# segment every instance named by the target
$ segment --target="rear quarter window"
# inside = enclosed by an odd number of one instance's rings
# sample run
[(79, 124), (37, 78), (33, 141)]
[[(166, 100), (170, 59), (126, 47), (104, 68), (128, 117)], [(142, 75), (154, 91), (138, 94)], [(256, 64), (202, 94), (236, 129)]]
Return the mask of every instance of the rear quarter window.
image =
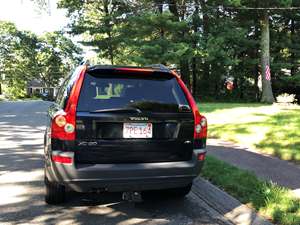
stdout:
[(58, 92), (55, 102), (63, 109), (65, 109), (67, 103), (70, 96), (71, 91), (78, 77), (80, 71), (80, 67), (78, 67), (72, 74), (66, 77), (59, 89)]

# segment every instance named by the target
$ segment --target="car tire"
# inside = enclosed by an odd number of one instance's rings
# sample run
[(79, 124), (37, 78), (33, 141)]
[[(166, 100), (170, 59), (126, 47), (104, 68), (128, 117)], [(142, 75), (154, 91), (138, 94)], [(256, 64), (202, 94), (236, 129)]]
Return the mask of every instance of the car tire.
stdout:
[(46, 186), (45, 202), (48, 204), (56, 204), (63, 203), (65, 200), (66, 190), (65, 192), (65, 187), (56, 183), (49, 182), (47, 178), (45, 176), (45, 188)]

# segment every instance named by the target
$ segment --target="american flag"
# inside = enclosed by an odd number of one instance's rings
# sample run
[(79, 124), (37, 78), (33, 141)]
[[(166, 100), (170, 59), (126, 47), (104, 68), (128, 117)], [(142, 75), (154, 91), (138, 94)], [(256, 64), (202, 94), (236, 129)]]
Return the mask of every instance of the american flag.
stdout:
[(269, 65), (266, 65), (266, 67), (265, 76), (266, 80), (270, 81), (271, 79), (271, 74)]

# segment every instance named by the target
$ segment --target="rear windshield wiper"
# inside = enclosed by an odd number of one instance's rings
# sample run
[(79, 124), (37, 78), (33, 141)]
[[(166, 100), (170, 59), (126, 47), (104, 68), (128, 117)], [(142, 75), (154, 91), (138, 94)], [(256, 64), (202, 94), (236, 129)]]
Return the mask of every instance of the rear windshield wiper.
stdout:
[(180, 112), (191, 112), (191, 109), (189, 105), (179, 105), (178, 108)]
[(102, 109), (91, 111), (89, 112), (92, 113), (105, 113), (116, 112), (127, 113), (134, 112), (141, 113), (141, 110), (137, 108), (110, 108), (106, 109)]

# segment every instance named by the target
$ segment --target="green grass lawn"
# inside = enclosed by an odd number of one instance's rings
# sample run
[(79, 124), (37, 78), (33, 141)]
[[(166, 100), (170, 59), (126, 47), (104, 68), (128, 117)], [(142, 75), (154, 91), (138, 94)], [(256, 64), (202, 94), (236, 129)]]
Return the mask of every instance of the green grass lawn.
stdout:
[(256, 103), (201, 103), (198, 105), (201, 112), (208, 118), (209, 130), (209, 137), (213, 137), (236, 142), (251, 147), (253, 147), (261, 152), (273, 155), (285, 160), (291, 160), (300, 163), (300, 107), (298, 106), (269, 105), (265, 105)]
[(236, 198), (243, 203), (255, 209), (263, 216), (277, 224), (288, 225), (300, 225), (300, 200), (293, 198), (290, 190), (278, 186), (269, 182), (265, 182), (260, 180), (253, 174), (247, 171), (239, 169), (226, 163), (209, 156), (208, 155), (202, 172), (202, 176), (221, 188), (222, 189)]

